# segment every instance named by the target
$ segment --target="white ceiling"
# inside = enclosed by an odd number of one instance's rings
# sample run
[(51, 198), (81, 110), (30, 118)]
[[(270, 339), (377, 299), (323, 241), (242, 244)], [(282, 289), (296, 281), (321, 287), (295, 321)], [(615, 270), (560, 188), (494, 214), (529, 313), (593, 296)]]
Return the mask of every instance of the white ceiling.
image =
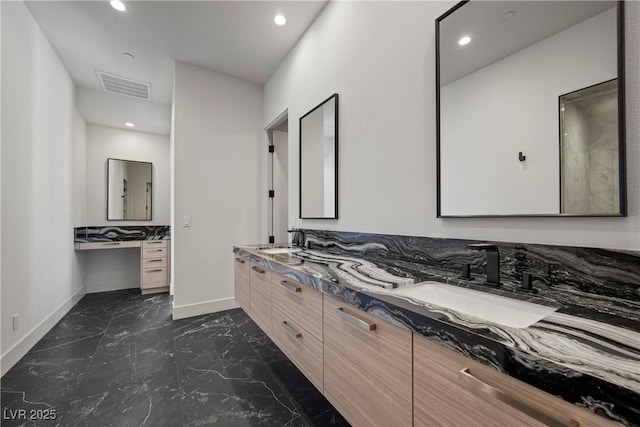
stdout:
[[(537, 1), (470, 1), (440, 22), (440, 55), (441, 85), (447, 84), (572, 26), (616, 6), (616, 1)], [(458, 46), (458, 40), (465, 35), (469, 35), (472, 39), (470, 43), (464, 46)], [(504, 19), (504, 14), (510, 11), (516, 12), (512, 19)]]
[[(27, 1), (27, 5), (78, 87), (78, 110), (88, 122), (124, 127), (124, 122), (134, 122), (138, 130), (160, 133), (169, 133), (170, 107), (172, 97), (174, 61), (178, 60), (214, 70), (261, 85), (267, 80), (325, 5), (326, 1), (124, 1), (127, 11), (119, 12), (111, 7), (108, 1)], [(137, 80), (151, 83), (151, 101), (143, 101), (103, 92), (95, 70), (108, 72)], [(287, 24), (281, 27), (274, 24), (273, 17), (280, 12), (287, 18)], [(123, 52), (134, 54), (134, 59), (127, 58)]]

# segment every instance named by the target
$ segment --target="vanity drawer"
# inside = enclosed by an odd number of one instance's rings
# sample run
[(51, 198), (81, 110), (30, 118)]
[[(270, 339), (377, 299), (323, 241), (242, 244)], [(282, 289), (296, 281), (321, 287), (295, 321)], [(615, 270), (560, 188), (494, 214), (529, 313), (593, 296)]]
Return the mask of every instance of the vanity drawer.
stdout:
[(266, 286), (270, 287), (271, 279), (271, 270), (259, 264), (250, 261), (250, 270), (251, 282), (258, 281), (262, 282)]
[(154, 267), (143, 269), (141, 275), (142, 275), (141, 286), (142, 289), (152, 288), (159, 287), (167, 287), (167, 267)]
[(142, 245), (143, 249), (146, 248), (167, 248), (168, 246), (168, 240), (144, 240), (143, 242), (142, 240)]
[(272, 313), (272, 339), (283, 352), (300, 370), (314, 385), (321, 393), (323, 389), (323, 343), (304, 329), (289, 316), (285, 315), (281, 311), (274, 307)]
[(552, 425), (575, 426), (613, 426), (617, 424), (525, 383), (432, 342), (424, 337), (416, 335), (414, 341), (414, 426), (453, 425), (504, 426), (543, 426)]
[(239, 256), (235, 256), (234, 259), (234, 267), (237, 272), (238, 269), (249, 275), (250, 269), (250, 262), (246, 259), (243, 258)]
[(147, 248), (143, 247), (142, 249), (142, 253), (143, 259), (146, 258), (155, 258), (166, 257), (168, 252), (166, 247), (153, 247)]
[(322, 341), (322, 294), (314, 289), (305, 286), (294, 280), (273, 272), (271, 277), (272, 289), (272, 300), (273, 306), (289, 316), (298, 325), (310, 333), (318, 339)]
[(161, 267), (166, 267), (168, 263), (168, 258), (166, 257), (162, 257), (158, 258), (143, 258), (142, 261), (142, 268), (145, 269)]
[(324, 295), (324, 395), (352, 426), (380, 427), (412, 425), (412, 333), (406, 330), (363, 312), (337, 300)]

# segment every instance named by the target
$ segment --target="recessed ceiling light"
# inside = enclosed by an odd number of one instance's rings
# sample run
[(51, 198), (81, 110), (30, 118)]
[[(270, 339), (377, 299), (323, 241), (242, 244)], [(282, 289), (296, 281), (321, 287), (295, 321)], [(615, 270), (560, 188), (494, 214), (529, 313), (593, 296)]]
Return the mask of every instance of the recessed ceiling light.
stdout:
[(274, 21), (277, 25), (281, 26), (286, 24), (286, 18), (281, 14), (279, 14), (274, 17)]
[(126, 10), (126, 7), (122, 1), (118, 0), (111, 0), (110, 5), (115, 9), (122, 12)]
[(134, 124), (130, 122), (127, 122), (126, 121), (125, 126), (129, 127), (133, 127), (135, 126)]
[(458, 42), (459, 45), (463, 46), (467, 44), (471, 41), (471, 38), (468, 36), (463, 36)]
[(508, 11), (503, 15), (503, 19), (505, 20), (508, 20), (514, 17), (516, 13), (515, 11), (511, 10), (512, 11)]

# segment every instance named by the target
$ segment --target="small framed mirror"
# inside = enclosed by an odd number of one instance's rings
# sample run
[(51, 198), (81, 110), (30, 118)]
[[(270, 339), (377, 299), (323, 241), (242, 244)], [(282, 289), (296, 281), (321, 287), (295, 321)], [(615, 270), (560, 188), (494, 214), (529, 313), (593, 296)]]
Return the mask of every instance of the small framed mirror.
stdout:
[(300, 219), (338, 219), (338, 94), (334, 94), (300, 118), (300, 136), (299, 141), (300, 159)]
[(436, 20), (436, 58), (438, 217), (489, 217), (626, 216), (624, 65), (624, 3), (616, 1), (492, 1), (472, 0), (459, 3)]
[(111, 221), (122, 220), (132, 220), (139, 221), (152, 220), (153, 174), (153, 164), (149, 162), (144, 162), (109, 158), (107, 162), (107, 220)]

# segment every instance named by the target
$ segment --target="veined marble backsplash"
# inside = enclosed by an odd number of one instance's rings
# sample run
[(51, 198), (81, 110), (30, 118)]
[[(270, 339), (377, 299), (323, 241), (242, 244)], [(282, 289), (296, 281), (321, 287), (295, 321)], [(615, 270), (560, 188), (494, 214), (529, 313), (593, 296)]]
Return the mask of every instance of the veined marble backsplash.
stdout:
[(97, 242), (120, 241), (143, 240), (161, 240), (170, 238), (170, 226), (166, 225), (154, 226), (139, 226), (94, 226), (78, 227), (74, 228), (74, 240), (76, 243)]
[(516, 292), (522, 283), (522, 273), (528, 271), (549, 275), (546, 279), (535, 281), (534, 286), (539, 292), (537, 296), (562, 304), (565, 313), (581, 316), (585, 310), (593, 309), (601, 321), (638, 330), (640, 315), (632, 302), (640, 302), (640, 251), (619, 251), (606, 249), (453, 239), (314, 230), (304, 229), (305, 240), (313, 246), (321, 246), (329, 250), (360, 253), (393, 271), (395, 267), (406, 270), (406, 265), (418, 263), (442, 272), (439, 277), (431, 276), (421, 278), (425, 280), (446, 280), (451, 283), (464, 284), (468, 281), (459, 278), (463, 264), (470, 263), (473, 279), (468, 283), (481, 285), (485, 277), (486, 254), (466, 249), (470, 243), (493, 243), (499, 248), (502, 289)]

